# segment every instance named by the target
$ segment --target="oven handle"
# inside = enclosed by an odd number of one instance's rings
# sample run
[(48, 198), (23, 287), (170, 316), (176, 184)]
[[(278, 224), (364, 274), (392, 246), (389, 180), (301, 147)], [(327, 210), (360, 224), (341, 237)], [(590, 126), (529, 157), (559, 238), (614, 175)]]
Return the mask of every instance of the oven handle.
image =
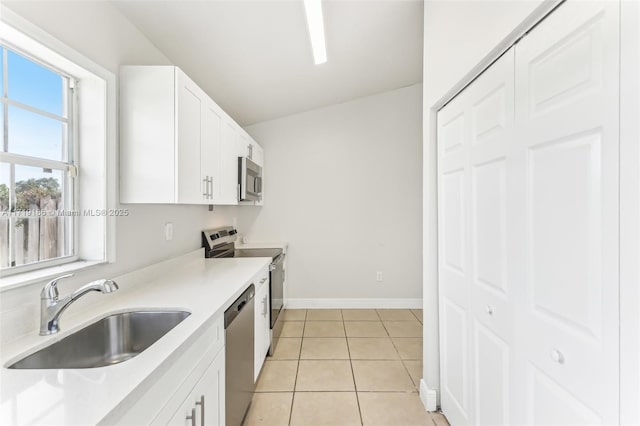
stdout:
[(286, 254), (284, 253), (280, 253), (273, 262), (274, 264), (281, 263), (284, 261)]

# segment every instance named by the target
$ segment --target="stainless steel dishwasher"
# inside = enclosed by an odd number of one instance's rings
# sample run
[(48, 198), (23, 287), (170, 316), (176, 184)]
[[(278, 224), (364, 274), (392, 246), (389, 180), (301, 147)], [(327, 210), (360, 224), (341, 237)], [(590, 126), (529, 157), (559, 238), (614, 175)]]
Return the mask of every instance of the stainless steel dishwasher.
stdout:
[(254, 380), (254, 303), (255, 287), (252, 283), (247, 289), (225, 312), (224, 318), (226, 347), (225, 352), (226, 381), (225, 386), (225, 406), (226, 426), (241, 426), (251, 401), (255, 387)]

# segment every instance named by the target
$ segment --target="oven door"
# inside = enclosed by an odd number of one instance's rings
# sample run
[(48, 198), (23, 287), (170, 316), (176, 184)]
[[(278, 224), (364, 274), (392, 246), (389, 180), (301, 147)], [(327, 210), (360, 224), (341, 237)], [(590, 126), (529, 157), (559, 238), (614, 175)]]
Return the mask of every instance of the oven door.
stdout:
[(271, 304), (270, 323), (271, 330), (273, 329), (277, 321), (282, 309), (284, 300), (283, 301), (284, 267), (284, 261), (285, 255), (281, 254), (274, 260), (270, 266), (270, 300)]
[(239, 201), (260, 201), (262, 197), (262, 168), (247, 157), (238, 157), (239, 198)]

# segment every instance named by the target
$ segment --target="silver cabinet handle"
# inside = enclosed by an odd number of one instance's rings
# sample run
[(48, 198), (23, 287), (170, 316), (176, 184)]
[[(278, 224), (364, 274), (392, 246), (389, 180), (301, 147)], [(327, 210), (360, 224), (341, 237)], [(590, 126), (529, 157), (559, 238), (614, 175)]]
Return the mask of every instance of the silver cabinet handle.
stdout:
[(485, 309), (486, 313), (489, 315), (493, 315), (494, 311), (492, 306), (488, 305), (487, 305)]
[(265, 282), (267, 279), (267, 277), (265, 277), (261, 279), (260, 282), (261, 284)]
[(191, 426), (196, 426), (196, 411), (194, 407), (191, 411), (191, 415), (190, 416), (186, 416), (186, 420), (191, 420)]
[(204, 395), (201, 395), (200, 401), (195, 402), (197, 407), (199, 405), (201, 409), (201, 426), (204, 426), (205, 424), (205, 402)]
[(264, 316), (266, 318), (268, 311), (268, 297), (266, 294), (262, 301), (263, 305), (263, 311), (262, 316)]
[(208, 197), (208, 177), (206, 177), (201, 180), (203, 180), (204, 188), (203, 197), (206, 198)]
[(211, 186), (210, 193), (210, 198), (213, 199), (213, 177), (210, 177), (210, 182)]

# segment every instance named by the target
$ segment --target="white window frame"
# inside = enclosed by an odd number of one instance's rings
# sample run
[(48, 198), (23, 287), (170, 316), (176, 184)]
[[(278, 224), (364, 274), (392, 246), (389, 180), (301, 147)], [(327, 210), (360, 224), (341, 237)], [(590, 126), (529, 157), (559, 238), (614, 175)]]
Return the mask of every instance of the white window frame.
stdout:
[[(64, 144), (67, 154), (66, 161), (60, 161), (9, 153), (7, 134), (4, 135), (4, 149), (1, 153), (3, 163), (24, 166), (48, 168), (61, 171), (66, 174), (63, 187), (64, 211), (78, 211), (77, 158), (77, 98), (76, 93), (77, 79), (65, 72), (16, 47), (5, 41), (0, 40), (3, 57), (3, 88), (2, 105), (4, 117), (3, 124), (6, 129), (8, 125), (8, 106), (14, 106), (33, 113), (58, 120), (62, 118), (32, 106), (14, 100), (5, 96), (8, 83), (8, 49), (22, 56), (30, 61), (59, 75), (67, 80), (67, 92), (64, 100), (66, 111), (66, 116), (63, 122), (67, 125), (67, 139)], [(74, 216), (68, 216), (66, 235), (69, 254), (51, 259), (42, 260), (17, 266), (10, 266), (2, 271), (4, 275), (11, 275), (77, 261), (79, 257), (77, 251), (78, 219)], [(15, 237), (11, 231), (13, 222), (10, 222), (9, 243), (10, 260), (15, 257)], [(15, 188), (15, 175), (10, 173), (10, 187)], [(9, 217), (15, 218), (20, 216), (13, 212), (9, 212)], [(12, 192), (9, 197), (15, 202), (16, 193)]]
[[(11, 49), (26, 53), (76, 79), (76, 107), (74, 111), (77, 133), (74, 137), (75, 159), (78, 169), (78, 180), (74, 188), (77, 211), (81, 213), (77, 218), (75, 241), (75, 259), (67, 263), (48, 265), (36, 263), (36, 269), (14, 273), (10, 268), (0, 270), (0, 292), (45, 280), (62, 274), (81, 270), (100, 264), (115, 262), (116, 215), (103, 214), (117, 207), (116, 184), (117, 100), (116, 77), (114, 73), (97, 64), (7, 8), (0, 4), (0, 40)], [(92, 217), (82, 213), (89, 210), (98, 213)]]

